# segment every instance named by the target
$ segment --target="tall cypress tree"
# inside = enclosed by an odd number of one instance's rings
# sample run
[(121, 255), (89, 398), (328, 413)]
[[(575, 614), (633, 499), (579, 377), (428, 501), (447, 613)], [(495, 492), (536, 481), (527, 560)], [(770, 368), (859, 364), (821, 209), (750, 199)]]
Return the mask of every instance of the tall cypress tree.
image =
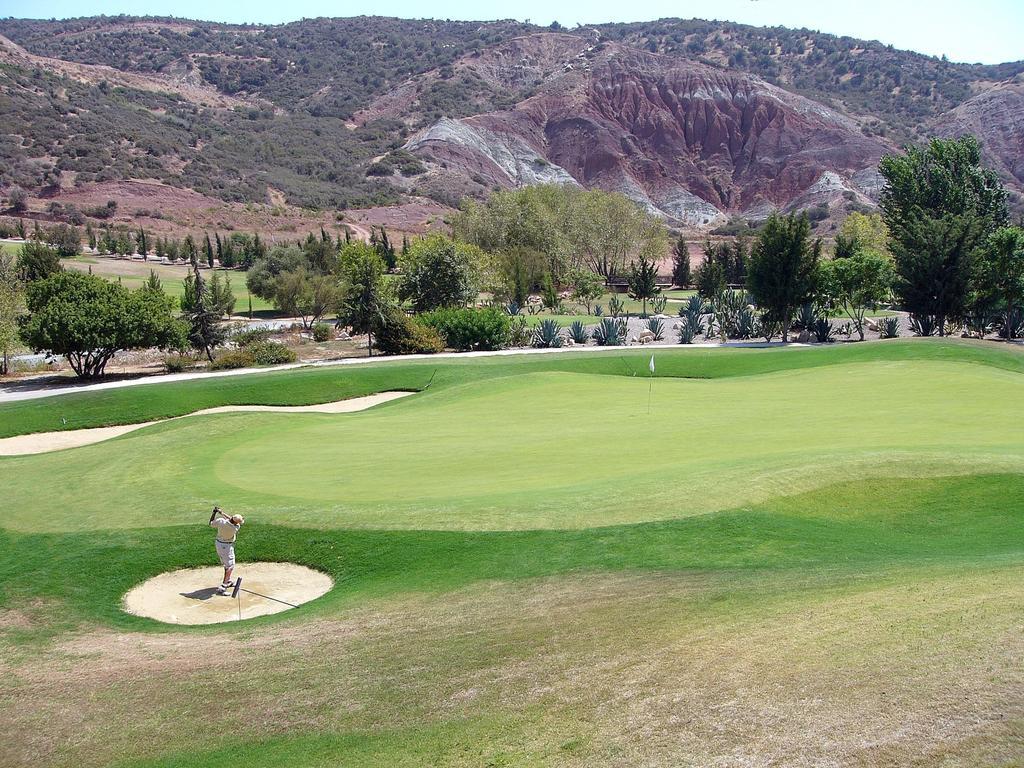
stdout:
[(646, 302), (661, 292), (657, 286), (657, 269), (655, 261), (644, 254), (631, 265), (629, 281), (630, 296), (636, 300), (642, 301), (642, 315), (646, 318)]
[(681, 288), (686, 288), (691, 284), (692, 278), (691, 263), (688, 246), (686, 241), (681, 235), (673, 247), (673, 273), (672, 278), (673, 284)]
[(788, 341), (788, 332), (797, 309), (812, 299), (816, 288), (816, 275), (821, 246), (821, 240), (810, 241), (810, 225), (806, 215), (781, 217), (777, 214), (770, 217), (758, 237), (749, 261), (747, 285), (757, 304), (767, 315), (769, 319), (782, 323), (784, 342)]

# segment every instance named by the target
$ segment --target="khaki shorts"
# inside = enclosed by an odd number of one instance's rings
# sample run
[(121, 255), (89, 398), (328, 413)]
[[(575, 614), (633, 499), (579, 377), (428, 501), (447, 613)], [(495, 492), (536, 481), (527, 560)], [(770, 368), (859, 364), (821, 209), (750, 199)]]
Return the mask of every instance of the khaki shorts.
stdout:
[(216, 541), (216, 548), (219, 559), (224, 568), (233, 568), (235, 564), (235, 560), (234, 543), (228, 543)]

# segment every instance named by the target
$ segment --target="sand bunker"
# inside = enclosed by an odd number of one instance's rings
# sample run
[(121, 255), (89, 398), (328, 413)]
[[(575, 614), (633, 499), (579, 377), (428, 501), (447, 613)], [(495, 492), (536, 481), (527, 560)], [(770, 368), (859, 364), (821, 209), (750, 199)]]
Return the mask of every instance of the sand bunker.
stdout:
[(127, 612), (169, 623), (195, 625), (232, 622), (285, 611), (321, 596), (332, 588), (333, 580), (324, 573), (292, 563), (253, 563), (237, 565), (234, 578), (242, 578), (242, 583), (237, 598), (216, 594), (216, 588), (223, 576), (223, 569), (219, 567), (185, 569), (158, 575), (133, 588), (124, 596), (124, 608)]
[[(133, 424), (95, 428), (38, 433), (0, 439), (0, 456), (10, 456), (35, 454), (83, 446), (100, 442), (171, 419)], [(329, 403), (304, 406), (266, 406), (252, 405), (216, 407), (202, 410), (176, 418), (187, 418), (201, 415), (232, 412), (265, 412), (341, 414), (365, 410), (373, 406), (416, 393), (405, 391), (391, 391)]]

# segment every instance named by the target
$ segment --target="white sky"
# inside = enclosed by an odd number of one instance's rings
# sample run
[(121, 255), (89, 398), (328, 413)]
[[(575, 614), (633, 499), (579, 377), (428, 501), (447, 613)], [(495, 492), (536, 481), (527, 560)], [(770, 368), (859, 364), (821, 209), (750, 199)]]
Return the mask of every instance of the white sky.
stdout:
[(289, 0), (221, 0), (217, 3), (201, 0), (0, 0), (0, 16), (43, 18), (119, 14), (175, 16), (217, 21), (271, 23), (321, 16), (383, 15), (416, 18), (426, 17), (471, 20), (513, 18), (546, 25), (555, 19), (566, 26), (611, 21), (645, 21), (663, 17), (714, 18), (758, 25), (814, 28), (820, 31), (883, 42), (937, 56), (945, 54), (955, 61), (994, 63), (1024, 59), (1024, 0), (751, 0), (718, 0), (712, 3), (687, 0), (637, 0), (631, 3), (572, 0), (556, 3), (545, 0), (495, 0), (487, 4), (465, 0)]

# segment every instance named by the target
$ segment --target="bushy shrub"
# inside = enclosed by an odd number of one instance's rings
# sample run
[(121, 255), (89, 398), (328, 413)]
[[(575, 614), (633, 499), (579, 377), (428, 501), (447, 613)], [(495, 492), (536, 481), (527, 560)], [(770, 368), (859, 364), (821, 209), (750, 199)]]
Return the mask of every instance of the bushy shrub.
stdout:
[(510, 336), (510, 319), (507, 314), (494, 308), (477, 309), (460, 308), (436, 310), (419, 316), (422, 322), (438, 331), (448, 347), (461, 351), (486, 350), (498, 350), (508, 345)]
[(296, 361), (296, 353), (281, 343), (270, 341), (261, 341), (248, 345), (245, 349), (250, 355), (254, 364), (259, 366), (284, 364)]
[(164, 362), (165, 368), (168, 373), (180, 373), (186, 370), (191, 365), (191, 360), (186, 356), (178, 354), (167, 355)]
[(887, 317), (882, 319), (879, 325), (880, 338), (886, 339), (893, 338), (898, 338), (900, 334), (900, 319), (897, 317)]
[(239, 347), (245, 347), (255, 343), (268, 341), (271, 332), (269, 328), (257, 327), (241, 330), (232, 335), (231, 339)]
[(513, 347), (523, 347), (528, 345), (531, 341), (533, 337), (533, 331), (528, 327), (526, 317), (519, 315), (510, 317), (509, 328), (509, 337), (508, 346)]
[(659, 295), (651, 299), (651, 307), (655, 315), (656, 314), (663, 314), (667, 304), (667, 297)]
[(612, 318), (618, 318), (625, 310), (625, 303), (618, 296), (612, 295), (609, 301), (609, 313)]
[(543, 319), (535, 329), (532, 342), (533, 346), (539, 348), (560, 348), (563, 344), (563, 339), (561, 335), (561, 330), (557, 322), (552, 319)]
[(315, 342), (327, 342), (332, 336), (332, 329), (330, 325), (326, 323), (316, 323), (312, 328), (312, 337)]
[(224, 370), (251, 367), (254, 365), (252, 356), (246, 348), (239, 348), (237, 349), (224, 351), (218, 355), (209, 367), (213, 370)]
[(589, 334), (586, 327), (582, 321), (576, 320), (569, 326), (568, 331), (569, 336), (575, 344), (586, 344), (589, 337)]
[(260, 366), (279, 365), (296, 361), (296, 353), (284, 345), (277, 342), (267, 341), (255, 341), (243, 347), (226, 351), (217, 356), (210, 368), (216, 370), (221, 370)]
[(625, 319), (608, 318), (604, 318), (600, 324), (593, 330), (593, 337), (598, 346), (619, 346), (624, 345), (626, 337), (626, 324)]
[(378, 350), (384, 354), (395, 355), (418, 354), (433, 354), (444, 350), (444, 342), (438, 331), (410, 317), (403, 312), (396, 310), (388, 316), (387, 321), (378, 328), (375, 334), (375, 343)]

